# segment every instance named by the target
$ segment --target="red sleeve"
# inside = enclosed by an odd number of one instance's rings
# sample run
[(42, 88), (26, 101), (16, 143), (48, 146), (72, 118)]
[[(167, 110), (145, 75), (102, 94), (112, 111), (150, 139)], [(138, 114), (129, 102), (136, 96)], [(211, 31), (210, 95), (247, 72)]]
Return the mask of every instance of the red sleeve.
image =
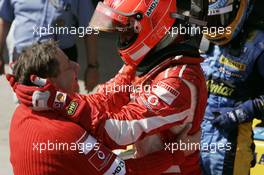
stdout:
[[(102, 142), (112, 149), (123, 148), (127, 145), (133, 144), (147, 135), (155, 134), (170, 128), (177, 130), (178, 128), (174, 127), (193, 120), (197, 103), (197, 91), (196, 86), (191, 82), (181, 77), (184, 71), (187, 72), (187, 66), (178, 66), (170, 72), (163, 71), (151, 82), (149, 91), (143, 91), (135, 95), (135, 99), (127, 104), (122, 106), (121, 108), (117, 107), (116, 112), (112, 112), (107, 106), (112, 106), (114, 109), (113, 100), (115, 98), (118, 103), (118, 96), (114, 98), (106, 98), (105, 94), (100, 94), (100, 93), (91, 95), (83, 96), (80, 101), (85, 104), (81, 105), (80, 112), (76, 112), (77, 115), (69, 116), (77, 122), (84, 128), (90, 131)], [(190, 77), (195, 75), (190, 74)]]
[(148, 155), (144, 157), (136, 159), (131, 159), (125, 160), (126, 165), (127, 173), (133, 175), (159, 175), (166, 170), (172, 165), (178, 164), (177, 165), (181, 164), (184, 160), (184, 153), (179, 151), (178, 153), (177, 151), (177, 156), (174, 155), (174, 156), (170, 153), (166, 151), (158, 151), (160, 152), (155, 152)]
[[(126, 166), (124, 161), (116, 155), (110, 149), (100, 142), (88, 132), (84, 130), (79, 126), (73, 123), (65, 121), (65, 122), (60, 123), (60, 126), (57, 126), (57, 131), (53, 135), (53, 142), (58, 144), (54, 148), (56, 150), (52, 152), (51, 151), (49, 159), (57, 159), (56, 163), (49, 166), (53, 167), (55, 166), (56, 171), (64, 172), (62, 174), (71, 174), (76, 175), (89, 174), (98, 175), (107, 174), (111, 174), (115, 173), (121, 175), (126, 175)], [(49, 174), (56, 174), (55, 172)], [(63, 128), (64, 126), (64, 130), (60, 130)], [(63, 144), (62, 146), (58, 145)], [(52, 122), (55, 123), (55, 121)]]
[(114, 113), (118, 112), (121, 107), (129, 102), (129, 97), (131, 90), (131, 80), (134, 79), (135, 75), (135, 68), (131, 66), (127, 65), (124, 65), (119, 71), (117, 75), (113, 78), (104, 84), (100, 85), (96, 94), (95, 94), (91, 96), (95, 96), (90, 100), (95, 99), (95, 103), (99, 104), (96, 102), (100, 101), (101, 105), (99, 106), (102, 107), (107, 111), (116, 112)]
[[(59, 112), (68, 118), (81, 125), (87, 130), (90, 131), (92, 126), (92, 117), (90, 116), (95, 116), (95, 118), (99, 119), (104, 117), (105, 111), (108, 111), (114, 113), (118, 113), (119, 109), (125, 105), (129, 102), (129, 89), (125, 88), (130, 86), (130, 81), (131, 77), (118, 73), (112, 80), (103, 85), (100, 85), (99, 90), (97, 93), (86, 95), (77, 94), (69, 95), (67, 99), (67, 105), (61, 110), (57, 110)], [(118, 87), (124, 89), (114, 89)]]
[[(110, 100), (104, 100), (105, 97), (101, 94), (87, 95), (85, 98), (85, 104), (81, 105), (80, 112), (76, 113), (74, 120), (87, 130), (89, 130), (100, 140), (112, 149), (123, 148), (127, 145), (132, 144), (147, 135), (154, 134), (172, 127), (176, 125), (181, 124), (186, 120), (189, 115), (192, 115), (190, 91), (189, 87), (179, 78), (169, 78), (153, 82), (152, 87), (156, 87), (149, 92), (143, 92), (137, 95), (135, 100), (125, 105), (120, 109), (118, 108), (119, 112), (115, 113), (108, 110), (105, 106), (111, 105), (112, 101)], [(82, 98), (81, 103), (84, 103)]]
[(129, 97), (130, 91), (129, 87), (131, 87), (131, 76), (126, 76), (120, 73), (115, 76), (115, 77), (104, 84), (99, 86), (97, 93), (91, 95), (92, 99), (88, 102), (91, 102), (93, 98), (96, 104), (99, 100), (100, 101), (102, 105), (99, 106), (102, 107), (107, 111), (116, 112), (118, 112), (118, 109), (129, 102)]
[[(79, 149), (78, 154), (72, 157), (75, 161), (70, 164), (79, 170), (75, 171), (81, 174), (84, 174), (88, 172), (95, 175), (100, 174), (117, 174), (122, 175), (126, 174), (137, 175), (154, 175), (154, 174), (158, 175), (160, 174), (171, 166), (175, 164), (181, 164), (184, 160), (184, 152), (177, 151), (173, 154), (168, 151), (161, 151), (155, 152), (144, 157), (136, 159), (123, 160), (115, 154), (111, 152), (111, 150), (104, 145), (100, 143), (92, 136), (86, 132), (84, 132), (81, 137), (77, 137), (79, 138), (75, 142), (79, 144)], [(84, 166), (85, 168), (80, 169)]]
[[(143, 92), (137, 95), (135, 100), (122, 107), (118, 113), (105, 112), (103, 118), (95, 115), (91, 115), (92, 121), (92, 132), (100, 139), (101, 139), (110, 146), (112, 145), (125, 146), (136, 142), (146, 136), (163, 131), (177, 125), (183, 124), (183, 123), (193, 111), (191, 111), (190, 93), (190, 89), (183, 81), (178, 78), (168, 78), (156, 82), (154, 81), (152, 85), (153, 89), (149, 92)], [(166, 89), (166, 86), (170, 86), (171, 89)]]
[(101, 175), (107, 172), (110, 174), (121, 167), (121, 175), (125, 174), (125, 170), (124, 161), (111, 152), (111, 150), (97, 141), (93, 136), (78, 125), (61, 118), (52, 111), (44, 112), (32, 112), (27, 107), (20, 105), (16, 111), (10, 127), (10, 144), (11, 154), (10, 158), (13, 168), (15, 174), (23, 175), (36, 174), (50, 174), (63, 175), (67, 174), (76, 175), (90, 174), (97, 175)]

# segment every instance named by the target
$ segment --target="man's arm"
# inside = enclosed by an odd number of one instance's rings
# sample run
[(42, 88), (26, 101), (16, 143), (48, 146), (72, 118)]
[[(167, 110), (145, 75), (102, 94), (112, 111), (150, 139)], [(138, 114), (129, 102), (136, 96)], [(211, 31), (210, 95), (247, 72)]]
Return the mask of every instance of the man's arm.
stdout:
[(14, 18), (14, 11), (13, 7), (10, 2), (9, 0), (1, 0), (0, 3), (0, 75), (4, 73), (4, 63), (3, 52), (5, 44), (6, 38), (8, 34), (11, 24)]
[(6, 38), (8, 34), (11, 24), (11, 23), (6, 21), (2, 18), (0, 16), (0, 75), (5, 73), (4, 68), (4, 63), (5, 63), (4, 61), (3, 54)]
[[(62, 114), (69, 118), (80, 125), (87, 130), (92, 132), (99, 140), (101, 140), (113, 149), (118, 148), (123, 148), (127, 145), (134, 143), (146, 135), (157, 133), (172, 127), (178, 124), (182, 124), (187, 118), (193, 115), (195, 107), (192, 102), (193, 98), (191, 94), (196, 94), (196, 88), (191, 88), (181, 78), (175, 77), (162, 79), (152, 82), (151, 87), (155, 87), (141, 93), (137, 95), (135, 101), (125, 104), (129, 100), (119, 101), (120, 96), (128, 96), (130, 93), (124, 92), (111, 93), (107, 95), (104, 93), (99, 93), (85, 96), (79, 95), (72, 97), (67, 100), (67, 105), (61, 110)], [(49, 91), (49, 94), (55, 94), (51, 96), (56, 96), (56, 89), (51, 91), (49, 87), (39, 88), (26, 87), (22, 85), (13, 85), (9, 79), (11, 86), (13, 86), (19, 99), (24, 99), (27, 93), (31, 94), (28, 103), (20, 100), (23, 103), (28, 105), (37, 103), (32, 102), (32, 91)], [(179, 66), (177, 70), (181, 70), (181, 66)], [(110, 110), (115, 108), (116, 105), (118, 107), (114, 110)], [(21, 93), (22, 90), (25, 93)]]
[(97, 138), (105, 143), (113, 149), (126, 146), (127, 145), (132, 144), (146, 136), (165, 130), (173, 126), (183, 124), (184, 121), (194, 112), (191, 106), (191, 90), (183, 81), (178, 78), (169, 78), (153, 83), (157, 88), (150, 91), (139, 94), (134, 102), (130, 102), (126, 105), (122, 106), (117, 113), (114, 113), (106, 110), (98, 111), (97, 105), (107, 106), (100, 99), (98, 94), (88, 95), (86, 99), (87, 103), (88, 104), (84, 105), (86, 109), (79, 113), (80, 115), (73, 119), (86, 129), (90, 129)]
[[(236, 127), (233, 126), (236, 126), (241, 123), (253, 120), (254, 117), (264, 120), (264, 92), (263, 94), (259, 94), (259, 96), (253, 99), (250, 99), (241, 104), (232, 111), (223, 114), (215, 119), (212, 123), (216, 126), (230, 132)], [(264, 71), (263, 67), (264, 63), (264, 51), (258, 58), (255, 64), (262, 79), (263, 81), (264, 79)]]
[(93, 90), (94, 87), (98, 84), (99, 80), (99, 65), (98, 61), (97, 44), (97, 36), (93, 34), (89, 34), (91, 35), (86, 35), (84, 39), (86, 52), (87, 59), (86, 60), (87, 65), (86, 63), (85, 73), (84, 77), (85, 87), (88, 92)]
[(89, 91), (92, 91), (94, 87), (98, 84), (99, 80), (99, 65), (98, 61), (97, 42), (97, 31), (93, 30), (92, 31), (90, 27), (89, 29), (89, 23), (91, 18), (94, 11), (94, 6), (91, 0), (79, 0), (75, 1), (76, 2), (77, 6), (75, 13), (77, 17), (79, 25), (79, 27), (84, 27), (86, 32), (84, 38), (84, 43), (86, 54), (86, 65), (84, 65), (85, 70), (84, 75), (85, 88)]
[[(130, 174), (135, 174), (150, 175), (154, 174), (158, 175), (162, 172), (170, 167), (174, 163), (181, 163), (182, 158), (181, 156), (175, 157), (172, 153), (164, 151), (159, 151), (138, 159), (123, 160), (112, 152), (111, 150), (101, 143), (88, 132), (79, 126), (71, 122), (61, 119), (63, 120), (57, 120), (49, 121), (46, 124), (44, 121), (38, 122), (31, 127), (31, 131), (36, 129), (36, 132), (33, 132), (32, 139), (27, 139), (26, 146), (21, 149), (27, 149), (26, 153), (23, 157), (29, 161), (25, 163), (18, 161), (24, 159), (21, 157), (11, 157), (18, 159), (13, 166), (16, 166), (16, 173), (19, 169), (20, 172), (27, 171), (31, 171), (35, 174), (56, 174), (60, 175), (67, 174), (87, 174), (87, 172), (94, 175), (111, 174), (117, 174), (121, 175)], [(14, 142), (12, 142), (13, 150), (15, 150)], [(183, 155), (183, 151), (182, 153), (177, 155)], [(35, 159), (40, 160), (36, 162)], [(27, 132), (27, 126), (25, 129)], [(18, 164), (23, 166), (17, 166)], [(49, 113), (51, 116), (52, 112)]]
[[(15, 75), (7, 74), (6, 77), (17, 96), (20, 102), (28, 106), (32, 107), (32, 109), (37, 111), (42, 110), (48, 110), (52, 108), (56, 110), (59, 109), (63, 113), (65, 113), (68, 106), (71, 101), (74, 100), (81, 104), (78, 108), (81, 113), (82, 109), (80, 106), (85, 106), (86, 100), (85, 100), (87, 95), (74, 94), (68, 95), (62, 92), (59, 92), (52, 84), (49, 80), (40, 78), (36, 76), (32, 75), (31, 78), (32, 83), (37, 86), (27, 86), (17, 83), (14, 76)], [(102, 110), (112, 111), (116, 111), (116, 109), (128, 103), (129, 101), (129, 90), (124, 89), (120, 90), (111, 89), (115, 86), (130, 87), (130, 83), (134, 76), (135, 72), (135, 67), (129, 66), (123, 66), (122, 68), (116, 76), (105, 84), (100, 86), (98, 93), (93, 95), (102, 103), (98, 103), (97, 108), (98, 111), (104, 111)], [(62, 101), (58, 101), (56, 97), (63, 94), (66, 96)], [(74, 116), (78, 116), (78, 112), (76, 112)], [(38, 102), (41, 101), (41, 103)]]
[[(59, 153), (62, 162), (64, 162), (63, 167), (61, 167), (61, 171), (66, 168), (65, 172), (75, 169), (76, 174), (84, 174), (88, 172), (95, 175), (104, 174), (126, 174), (151, 175), (155, 174), (158, 175), (160, 174), (174, 164), (179, 164), (183, 161), (182, 157), (184, 157), (184, 153), (179, 151), (172, 153), (168, 151), (159, 151), (138, 159), (133, 159), (123, 160), (112, 152), (112, 151), (103, 144), (97, 141), (98, 140), (78, 126), (75, 126), (66, 122), (67, 127), (64, 131), (68, 133), (67, 135), (60, 132), (61, 136), (61, 140), (59, 142), (72, 144), (75, 143), (78, 145), (77, 148), (79, 150), (74, 150), (64, 151), (65, 154), (61, 154), (61, 150), (55, 151)], [(67, 166), (68, 162), (71, 165)], [(174, 156), (177, 153), (178, 156)]]

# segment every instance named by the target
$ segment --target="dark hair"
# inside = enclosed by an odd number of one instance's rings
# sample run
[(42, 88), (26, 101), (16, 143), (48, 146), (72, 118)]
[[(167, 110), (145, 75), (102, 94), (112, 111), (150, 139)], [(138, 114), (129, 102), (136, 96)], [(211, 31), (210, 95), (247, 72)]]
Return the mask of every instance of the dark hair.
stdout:
[(14, 67), (14, 73), (16, 81), (22, 84), (27, 85), (33, 85), (30, 80), (30, 76), (33, 74), (38, 76), (42, 78), (50, 78), (58, 76), (59, 72), (59, 63), (56, 58), (57, 48), (57, 43), (53, 40), (49, 40), (49, 41), (41, 43), (37, 43), (23, 50), (19, 57), (19, 58)]

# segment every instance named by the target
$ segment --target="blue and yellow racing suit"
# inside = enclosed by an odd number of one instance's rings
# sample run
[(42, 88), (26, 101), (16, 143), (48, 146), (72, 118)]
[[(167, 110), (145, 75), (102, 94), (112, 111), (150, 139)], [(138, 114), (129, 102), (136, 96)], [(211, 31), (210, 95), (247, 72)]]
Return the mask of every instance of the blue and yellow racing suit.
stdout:
[[(203, 173), (207, 175), (227, 175), (231, 174), (240, 175), (248, 175), (253, 162), (254, 145), (253, 143), (251, 121), (241, 123), (231, 132), (227, 132), (216, 127), (210, 122), (223, 113), (234, 110), (238, 106), (246, 102), (251, 102), (244, 105), (249, 114), (253, 117), (258, 117), (254, 115), (262, 115), (264, 114), (255, 111), (259, 111), (254, 105), (254, 99), (261, 97), (264, 93), (264, 31), (251, 31), (248, 35), (243, 45), (239, 49), (235, 49), (229, 45), (221, 46), (213, 45), (204, 56), (205, 60), (202, 65), (207, 81), (208, 93), (208, 97), (207, 106), (204, 119), (201, 125), (202, 130), (201, 141), (201, 161)], [(261, 102), (262, 105), (261, 110), (264, 108)]]

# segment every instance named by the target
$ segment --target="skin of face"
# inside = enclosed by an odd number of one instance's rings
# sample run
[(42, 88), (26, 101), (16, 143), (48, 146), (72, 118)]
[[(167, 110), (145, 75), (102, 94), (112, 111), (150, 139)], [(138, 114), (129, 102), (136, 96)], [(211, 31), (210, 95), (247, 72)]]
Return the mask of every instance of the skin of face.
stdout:
[(80, 68), (79, 64), (70, 60), (64, 53), (61, 49), (57, 48), (56, 59), (57, 59), (59, 63), (59, 67), (60, 71), (58, 76), (55, 78), (50, 78), (50, 80), (57, 89), (66, 93), (71, 94), (79, 91), (78, 78), (78, 73), (80, 69)]

